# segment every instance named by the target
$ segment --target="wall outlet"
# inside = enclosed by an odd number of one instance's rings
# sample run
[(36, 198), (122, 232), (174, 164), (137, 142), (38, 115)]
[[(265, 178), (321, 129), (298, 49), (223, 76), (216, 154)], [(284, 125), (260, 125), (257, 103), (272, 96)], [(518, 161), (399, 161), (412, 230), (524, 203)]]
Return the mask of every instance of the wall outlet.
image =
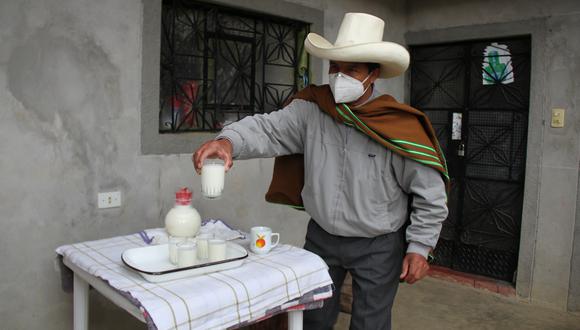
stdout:
[(120, 207), (121, 205), (121, 192), (119, 191), (115, 191), (113, 192), (107, 192), (99, 193), (98, 196), (98, 207), (99, 209), (108, 208)]

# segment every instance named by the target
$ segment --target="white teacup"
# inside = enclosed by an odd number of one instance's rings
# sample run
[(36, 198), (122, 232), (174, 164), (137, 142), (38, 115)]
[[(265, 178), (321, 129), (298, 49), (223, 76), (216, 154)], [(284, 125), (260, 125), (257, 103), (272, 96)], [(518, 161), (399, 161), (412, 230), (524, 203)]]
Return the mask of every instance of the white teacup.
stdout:
[[(265, 254), (269, 252), (273, 248), (278, 245), (280, 237), (280, 233), (272, 233), (271, 228), (263, 226), (259, 226), (251, 228), (251, 235), (250, 248), (254, 253), (259, 254)], [(276, 238), (275, 242), (271, 242), (273, 237)]]
[(202, 193), (205, 198), (212, 199), (216, 199), (221, 197), (224, 188), (225, 172), (225, 168), (224, 161), (220, 159), (204, 159), (201, 171), (201, 187)]

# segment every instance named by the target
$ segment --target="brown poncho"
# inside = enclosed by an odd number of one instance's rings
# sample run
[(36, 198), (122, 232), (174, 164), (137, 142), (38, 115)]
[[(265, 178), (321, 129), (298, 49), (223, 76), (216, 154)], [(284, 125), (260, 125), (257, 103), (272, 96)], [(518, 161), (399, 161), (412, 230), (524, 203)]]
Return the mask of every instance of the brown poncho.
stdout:
[[(336, 120), (356, 128), (371, 138), (392, 151), (400, 155), (417, 161), (435, 169), (440, 172), (447, 186), (449, 186), (449, 179), (445, 159), (437, 140), (436, 135), (427, 116), (411, 106), (399, 103), (391, 95), (383, 95), (359, 107), (350, 109), (346, 104), (336, 104), (331, 91), (328, 85), (318, 86), (312, 85), (296, 93), (291, 99), (301, 99), (316, 103), (322, 111), (331, 116)], [(303, 208), (301, 193), (304, 183), (304, 171), (303, 154), (276, 157), (275, 161), (273, 177), (265, 199), (269, 202), (288, 205), (299, 209)]]

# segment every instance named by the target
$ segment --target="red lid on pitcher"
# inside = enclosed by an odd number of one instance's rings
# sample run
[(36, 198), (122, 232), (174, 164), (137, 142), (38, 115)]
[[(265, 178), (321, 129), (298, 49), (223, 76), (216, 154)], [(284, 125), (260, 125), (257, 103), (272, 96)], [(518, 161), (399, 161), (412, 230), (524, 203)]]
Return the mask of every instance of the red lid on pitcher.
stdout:
[(191, 202), (192, 196), (192, 192), (186, 187), (182, 188), (176, 192), (176, 204), (179, 205), (189, 205)]

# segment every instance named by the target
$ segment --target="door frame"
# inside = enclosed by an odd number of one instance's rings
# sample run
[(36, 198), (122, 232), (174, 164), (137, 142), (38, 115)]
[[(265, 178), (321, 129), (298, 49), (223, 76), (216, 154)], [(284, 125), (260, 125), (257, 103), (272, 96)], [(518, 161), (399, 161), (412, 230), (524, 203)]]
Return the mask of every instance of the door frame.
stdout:
[[(545, 93), (545, 67), (546, 19), (533, 19), (522, 21), (465, 26), (441, 29), (414, 31), (410, 31), (405, 34), (406, 45), (413, 46), (483, 39), (501, 38), (525, 35), (531, 36), (530, 108), (529, 107), (526, 165), (524, 184), (524, 192), (516, 284), (516, 293), (520, 298), (531, 299), (532, 283), (536, 250), (536, 238), (538, 229), (542, 149), (536, 146), (543, 146), (544, 133), (543, 128), (544, 110), (546, 106)], [(410, 71), (408, 70), (405, 76), (405, 86), (404, 93), (405, 103), (410, 103)]]

